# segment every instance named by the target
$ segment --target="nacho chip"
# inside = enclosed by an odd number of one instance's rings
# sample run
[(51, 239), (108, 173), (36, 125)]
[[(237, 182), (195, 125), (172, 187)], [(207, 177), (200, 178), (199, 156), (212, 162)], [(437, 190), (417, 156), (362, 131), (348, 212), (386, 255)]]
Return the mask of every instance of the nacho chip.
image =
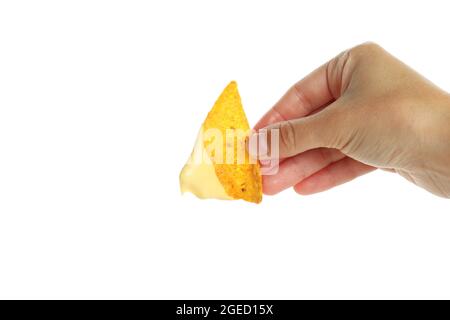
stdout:
[[(245, 141), (250, 128), (244, 111), (242, 105), (236, 82), (232, 81), (227, 86), (217, 100), (203, 123), (203, 130), (219, 130), (223, 138), (222, 141), (223, 148), (222, 161), (217, 161), (214, 149), (210, 148), (211, 141), (204, 141), (204, 145), (213, 162), (216, 174), (220, 182), (229, 196), (235, 199), (242, 199), (250, 202), (259, 203), (262, 199), (262, 182), (259, 165), (257, 161), (251, 159), (245, 147)], [(233, 155), (231, 160), (227, 156), (227, 154)], [(233, 137), (233, 139), (227, 139), (226, 136)], [(240, 134), (244, 131), (244, 135)]]

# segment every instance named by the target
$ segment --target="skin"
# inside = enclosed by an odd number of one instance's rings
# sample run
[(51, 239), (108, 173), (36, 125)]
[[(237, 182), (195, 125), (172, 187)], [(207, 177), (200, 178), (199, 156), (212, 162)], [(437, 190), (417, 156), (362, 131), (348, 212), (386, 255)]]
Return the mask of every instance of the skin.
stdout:
[[(439, 196), (450, 198), (450, 95), (434, 85), (374, 43), (365, 43), (345, 51), (320, 67), (291, 87), (287, 92), (262, 118), (255, 127), (256, 131), (263, 129), (279, 129), (279, 152), (281, 163), (277, 174), (263, 176), (263, 190), (265, 194), (272, 195), (292, 186), (298, 194), (306, 195), (324, 191), (379, 168), (397, 173), (411, 182)], [(263, 160), (264, 154), (254, 155)]]

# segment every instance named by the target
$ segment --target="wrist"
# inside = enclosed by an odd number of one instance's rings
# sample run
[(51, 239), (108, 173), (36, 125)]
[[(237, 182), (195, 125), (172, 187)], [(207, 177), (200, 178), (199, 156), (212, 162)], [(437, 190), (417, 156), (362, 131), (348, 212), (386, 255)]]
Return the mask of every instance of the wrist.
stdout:
[(445, 129), (444, 130), (444, 138), (447, 142), (447, 155), (446, 160), (447, 166), (449, 166), (450, 168), (450, 94), (447, 94), (447, 102), (445, 108), (445, 114), (444, 118), (445, 118), (443, 125)]
[(427, 142), (427, 146), (425, 149), (425, 154), (427, 161), (431, 166), (432, 171), (443, 173), (445, 171), (450, 179), (450, 103), (450, 94), (445, 94), (442, 99), (438, 99), (431, 110), (427, 118), (432, 119), (430, 130), (431, 134)]
[(409, 120), (414, 123), (412, 132), (413, 136), (410, 147), (412, 151), (410, 155), (412, 162), (413, 171), (432, 170), (441, 163), (445, 159), (446, 164), (450, 163), (450, 94), (437, 94), (423, 99), (413, 108), (414, 112), (414, 116)]

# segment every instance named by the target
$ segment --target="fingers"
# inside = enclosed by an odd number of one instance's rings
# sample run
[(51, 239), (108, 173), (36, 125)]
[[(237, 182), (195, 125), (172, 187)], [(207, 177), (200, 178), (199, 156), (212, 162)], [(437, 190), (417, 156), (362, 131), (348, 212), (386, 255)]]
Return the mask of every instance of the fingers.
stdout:
[(352, 180), (360, 176), (377, 169), (347, 157), (346, 158), (331, 164), (318, 172), (295, 185), (294, 189), (298, 194), (307, 195), (327, 190), (331, 188)]
[[(292, 87), (268, 113), (254, 126), (257, 131), (264, 129), (278, 129), (279, 136), (279, 158), (289, 157), (305, 151), (321, 147), (334, 148), (339, 148), (338, 144), (347, 138), (345, 134), (341, 137), (335, 137), (337, 127), (346, 128), (339, 121), (344, 119), (336, 117), (341, 113), (334, 111), (344, 104), (341, 94), (348, 85), (348, 78), (352, 78), (348, 71), (350, 67), (349, 51), (345, 51), (324, 65), (320, 67)], [(261, 150), (270, 150), (272, 140), (271, 138)], [(265, 139), (266, 133), (262, 133), (260, 141)], [(265, 157), (263, 153), (254, 156)]]
[[(252, 155), (258, 159), (273, 158), (285, 158), (293, 156), (309, 150), (323, 147), (339, 149), (343, 141), (347, 138), (347, 134), (350, 129), (346, 123), (348, 123), (348, 115), (342, 116), (342, 112), (335, 112), (335, 108), (330, 106), (319, 113), (306, 117), (280, 122), (269, 126), (251, 135), (251, 141), (259, 141), (259, 149), (249, 150)], [(338, 100), (332, 104), (338, 104)]]
[(280, 164), (278, 171), (275, 175), (267, 175), (263, 176), (263, 192), (269, 195), (273, 195), (282, 191), (283, 190), (293, 186), (307, 177), (312, 175), (332, 163), (342, 159), (346, 156), (336, 149), (330, 149), (322, 148), (308, 151), (293, 157), (287, 159)]
[(317, 69), (290, 88), (282, 98), (259, 120), (254, 129), (257, 130), (272, 124), (275, 123), (301, 117), (307, 116), (315, 110), (333, 101), (334, 99), (330, 91), (327, 76), (327, 63)]
[(328, 62), (317, 69), (291, 87), (285, 94), (259, 121), (255, 126), (255, 130), (268, 126), (275, 123), (292, 119), (304, 117), (318, 111), (318, 109), (322, 108), (339, 98), (342, 92), (346, 87), (348, 83), (348, 79), (352, 76), (345, 70), (349, 68), (348, 62), (350, 49), (343, 52)]

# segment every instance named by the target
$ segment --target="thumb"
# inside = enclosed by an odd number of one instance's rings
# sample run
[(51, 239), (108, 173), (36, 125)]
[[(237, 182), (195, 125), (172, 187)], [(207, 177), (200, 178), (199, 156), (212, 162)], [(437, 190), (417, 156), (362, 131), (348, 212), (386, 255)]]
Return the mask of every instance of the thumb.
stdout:
[(258, 143), (258, 148), (252, 148), (250, 152), (254, 156), (261, 160), (272, 158), (283, 158), (290, 157), (305, 151), (322, 147), (339, 149), (346, 144), (347, 129), (342, 120), (341, 112), (336, 111), (336, 106), (330, 106), (320, 112), (306, 117), (280, 122), (259, 130), (251, 139), (257, 139)]

